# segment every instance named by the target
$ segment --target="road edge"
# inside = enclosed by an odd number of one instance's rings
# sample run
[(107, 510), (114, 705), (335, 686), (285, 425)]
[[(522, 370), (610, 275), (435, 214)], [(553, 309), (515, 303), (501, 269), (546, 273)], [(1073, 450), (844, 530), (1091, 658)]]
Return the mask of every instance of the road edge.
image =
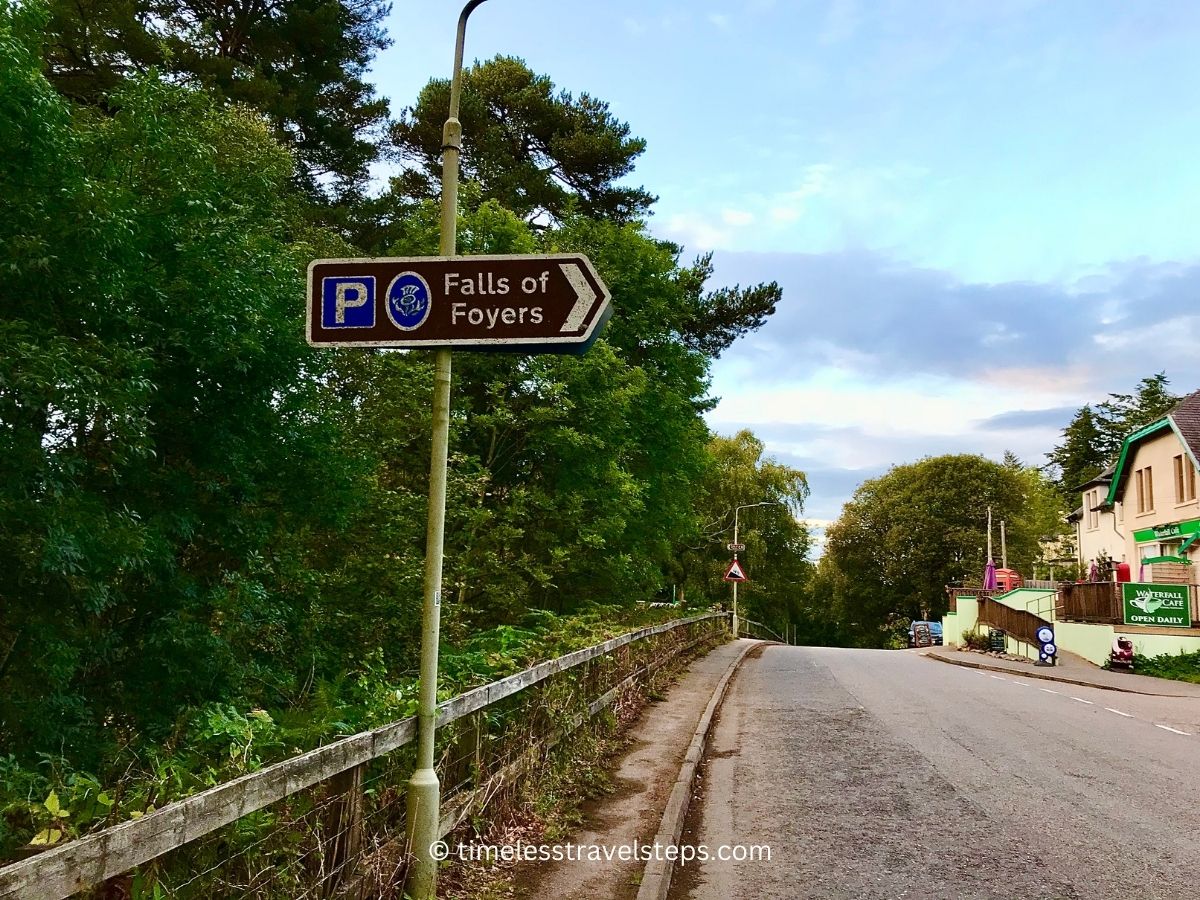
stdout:
[[(683, 830), (697, 770), (703, 758), (713, 718), (723, 702), (729, 683), (737, 669), (751, 651), (775, 642), (755, 640), (749, 643), (731, 663), (715, 687), (711, 698), (700, 718), (669, 798), (653, 842), (655, 846), (673, 846), (677, 844)], [(637, 900), (665, 900), (670, 889), (675, 859), (652, 859), (647, 862), (637, 895)]]
[(1051, 681), (1085, 687), (1144, 696), (1166, 697), (1177, 699), (1196, 699), (1176, 694), (1158, 693), (1104, 684), (1049, 674), (1043, 671), (1019, 671), (1012, 668), (971, 661), (947, 658), (934, 652), (928, 651), (920, 655), (948, 664), (962, 667), (999, 672), (1026, 678)]

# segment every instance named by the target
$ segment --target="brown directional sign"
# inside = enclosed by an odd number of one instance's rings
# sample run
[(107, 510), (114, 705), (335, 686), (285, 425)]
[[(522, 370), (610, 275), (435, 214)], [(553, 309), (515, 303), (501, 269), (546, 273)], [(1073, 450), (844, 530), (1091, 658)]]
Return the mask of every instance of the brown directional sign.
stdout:
[(364, 346), (410, 348), (452, 347), (467, 350), (510, 350), (529, 353), (582, 352), (595, 340), (610, 314), (610, 294), (585, 255), (549, 255), (333, 259), (312, 261), (308, 270), (307, 339), (314, 346)]

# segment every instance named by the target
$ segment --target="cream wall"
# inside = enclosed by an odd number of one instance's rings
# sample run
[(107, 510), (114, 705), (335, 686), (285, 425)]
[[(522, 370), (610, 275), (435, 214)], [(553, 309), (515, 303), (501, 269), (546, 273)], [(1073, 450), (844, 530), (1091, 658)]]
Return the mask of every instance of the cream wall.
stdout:
[[(1120, 529), (1126, 534), (1124, 552), (1133, 569), (1135, 580), (1140, 559), (1139, 546), (1133, 535), (1133, 531), (1200, 517), (1200, 501), (1195, 500), (1182, 504), (1175, 503), (1174, 457), (1183, 453), (1188, 460), (1182, 443), (1174, 431), (1166, 431), (1139, 444), (1126, 463), (1126, 475), (1120, 499), (1124, 501), (1125, 520)], [(1151, 467), (1153, 487), (1153, 511), (1143, 514), (1137, 514), (1137, 502), (1135, 472), (1146, 467)], [(1194, 545), (1189, 554), (1194, 564), (1192, 568), (1192, 581), (1196, 582), (1200, 559), (1199, 547)]]
[[(1124, 523), (1118, 523), (1116, 514), (1111, 510), (1098, 512), (1098, 528), (1088, 529), (1087, 499), (1095, 488), (1083, 493), (1084, 512), (1078, 526), (1079, 550), (1079, 558), (1085, 569), (1104, 552), (1116, 562), (1129, 562), (1131, 558), (1127, 558), (1127, 535)], [(1099, 491), (1099, 502), (1103, 502), (1106, 495), (1102, 487)]]

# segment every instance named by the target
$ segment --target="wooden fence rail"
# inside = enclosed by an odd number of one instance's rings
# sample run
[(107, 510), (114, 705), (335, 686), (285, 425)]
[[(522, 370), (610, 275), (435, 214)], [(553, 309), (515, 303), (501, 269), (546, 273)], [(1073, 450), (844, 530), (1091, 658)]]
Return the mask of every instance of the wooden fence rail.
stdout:
[[(324, 880), (345, 870), (361, 839), (361, 785), (365, 766), (411, 743), (416, 735), (416, 718), (409, 718), (348, 737), (211, 788), (138, 818), (79, 838), (0, 869), (0, 897), (27, 900), (58, 900), (114, 879), (267, 807), (324, 783), (331, 798), (322, 806), (337, 842), (321, 855)], [(549, 728), (541, 746), (546, 749), (583, 721), (602, 710), (639, 677), (662, 666), (723, 630), (728, 613), (710, 613), (645, 628), (558, 658), (452, 698), (439, 706), (438, 729), (460, 720), (476, 721), (478, 713), (568, 670), (594, 673), (608, 665), (611, 684), (569, 721)], [(666, 654), (651, 646), (645, 664), (623, 671), (613, 663), (613, 657), (632, 660), (629, 650), (659, 636), (677, 639)], [(480, 807), (478, 798), (471, 797), (445, 808), (441, 828), (443, 835)], [(518, 759), (497, 774), (511, 776)], [(329, 894), (333, 878), (319, 893)]]
[(1015, 638), (1028, 644), (1039, 645), (1037, 630), (1047, 623), (1038, 616), (1026, 610), (1012, 608), (990, 597), (979, 597), (978, 622), (990, 625), (1003, 631)]
[(1088, 583), (1066, 583), (1061, 586), (1056, 614), (1061, 619), (1086, 623), (1107, 624), (1123, 624), (1123, 610), (1119, 585), (1111, 582), (1090, 582)]

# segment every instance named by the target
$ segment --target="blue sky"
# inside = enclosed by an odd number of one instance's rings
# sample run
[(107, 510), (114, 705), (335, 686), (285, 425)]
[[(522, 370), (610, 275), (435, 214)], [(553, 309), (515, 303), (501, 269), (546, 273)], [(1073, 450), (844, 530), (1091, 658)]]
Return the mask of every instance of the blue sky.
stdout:
[[(563, 88), (598, 95), (649, 144), (633, 180), (659, 196), (651, 229), (696, 251), (714, 250), (718, 282), (780, 281), (786, 293), (779, 312), (761, 331), (738, 342), (715, 366), (714, 393), (722, 399), (709, 421), (720, 432), (752, 426), (776, 456), (809, 472), (813, 494), (807, 509), (816, 524), (832, 519), (857, 484), (894, 464), (944, 452), (979, 452), (998, 458), (1006, 448), (1039, 463), (1073, 409), (1164, 368), (1180, 393), (1200, 386), (1200, 241), (1194, 213), (1200, 208), (1200, 104), (1197, 99), (1200, 2), (1090, 0), (910, 0), (710, 3), (490, 0), (475, 12), (468, 32), (467, 59), (516, 54)], [(397, 43), (378, 58), (377, 85), (399, 113), (429, 77), (449, 74), (457, 3), (398, 3), (387, 27)]]

